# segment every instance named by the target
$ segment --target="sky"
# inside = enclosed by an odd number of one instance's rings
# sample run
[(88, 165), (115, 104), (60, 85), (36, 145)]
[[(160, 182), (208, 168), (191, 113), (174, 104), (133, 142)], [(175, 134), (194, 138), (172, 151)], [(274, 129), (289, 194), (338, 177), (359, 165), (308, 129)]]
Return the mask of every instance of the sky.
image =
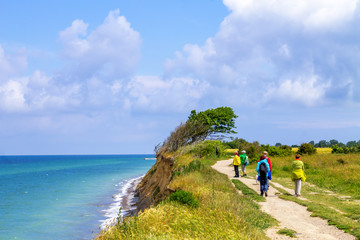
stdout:
[(345, 143), (352, 140), (360, 140), (360, 20), (360, 0), (292, 0), (170, 0), (109, 0), (103, 1), (85, 0), (71, 1), (19, 0), (15, 1), (3, 1), (0, 5), (0, 155), (45, 154), (132, 154), (153, 153), (154, 146), (164, 141), (181, 122), (185, 122), (191, 110), (202, 111), (224, 106), (231, 107), (237, 116), (235, 129), (238, 133), (230, 136), (272, 145), (279, 143), (290, 145), (299, 145), (304, 142), (336, 139)]

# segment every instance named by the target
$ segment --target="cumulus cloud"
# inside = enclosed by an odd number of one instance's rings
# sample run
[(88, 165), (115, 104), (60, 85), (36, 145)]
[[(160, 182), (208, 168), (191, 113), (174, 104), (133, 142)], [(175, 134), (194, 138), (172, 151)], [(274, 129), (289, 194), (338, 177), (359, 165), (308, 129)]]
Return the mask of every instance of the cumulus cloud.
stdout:
[(318, 105), (322, 101), (326, 91), (330, 86), (330, 82), (326, 83), (321, 83), (316, 75), (310, 75), (308, 76), (303, 76), (293, 80), (289, 79), (283, 81), (277, 87), (269, 89), (264, 95), (268, 98), (272, 98), (280, 100), (287, 102), (291, 101), (303, 103), (308, 106)]
[(302, 0), (286, 1), (288, 0), (247, 0), (243, 1), (231, 0), (223, 0), (224, 4), (232, 11), (234, 15), (249, 19), (260, 18), (282, 18), (291, 22), (303, 25), (304, 28), (313, 29), (332, 28), (335, 26), (339, 27), (344, 23), (350, 20), (355, 12), (358, 1), (356, 0), (346, 0), (342, 1), (332, 0), (320, 0), (316, 1)]
[(172, 112), (186, 111), (190, 107), (196, 106), (198, 101), (204, 96), (209, 86), (207, 82), (196, 79), (184, 77), (176, 77), (168, 79), (164, 79), (158, 76), (135, 76), (128, 84), (126, 90), (128, 93), (127, 104), (130, 104), (132, 108), (144, 111), (164, 111), (164, 110)]
[(125, 94), (123, 86), (134, 73), (140, 58), (140, 51), (141, 43), (140, 34), (132, 28), (124, 16), (120, 16), (119, 10), (110, 11), (104, 22), (90, 31), (89, 25), (82, 20), (74, 20), (70, 26), (59, 33), (59, 40), (62, 45), (61, 55), (65, 61), (67, 68), (58, 69), (56, 73), (47, 73), (41, 70), (35, 70), (32, 74), (24, 75), (28, 67), (26, 51), (22, 49), (12, 54), (6, 54), (4, 49), (0, 45), (0, 110), (9, 112), (40, 111), (47, 110), (52, 112), (61, 111), (85, 111), (103, 106), (110, 106), (120, 103)]
[(32, 112), (48, 110), (49, 111), (57, 111), (72, 108), (80, 105), (82, 97), (80, 94), (81, 85), (76, 83), (70, 83), (65, 85), (56, 83), (50, 76), (48, 76), (43, 72), (37, 70), (30, 76), (15, 78), (11, 78), (1, 84), (0, 85), (0, 101), (1, 99), (0, 109), (6, 112)]
[(3, 110), (10, 112), (21, 112), (26, 110), (25, 100), (24, 95), (24, 87), (20, 82), (12, 80), (10, 80), (4, 84), (0, 85), (0, 108)]
[[(360, 76), (356, 62), (360, 62), (359, 45), (359, 36), (357, 32), (357, 14), (360, 10), (358, 0), (334, 1), (315, 1), (296, 0), (291, 2), (284, 0), (247, 0), (243, 1), (231, 0), (223, 0), (224, 4), (232, 11), (221, 24), (219, 32), (215, 36), (210, 38), (202, 45), (188, 44), (171, 59), (167, 60), (164, 65), (164, 69), (166, 77), (177, 76), (186, 76), (208, 82), (214, 88), (219, 88), (218, 95), (226, 95), (235, 88), (241, 92), (242, 97), (236, 102), (240, 104), (264, 104), (264, 99), (268, 102), (290, 99), (295, 103), (299, 103), (309, 107), (330, 103), (338, 98), (350, 98), (354, 101), (359, 101), (353, 91), (358, 88)], [(267, 96), (259, 101), (259, 94)]]
[[(24, 51), (13, 55), (6, 55), (0, 45), (0, 71), (2, 106), (3, 110), (15, 109), (19, 110), (52, 108), (57, 109), (110, 106), (119, 106), (123, 109), (132, 110), (160, 111), (166, 109), (175, 109), (179, 110), (205, 103), (210, 106), (230, 101), (232, 96), (240, 92), (242, 97), (237, 100), (235, 104), (263, 104), (284, 99), (310, 106), (314, 106), (327, 103), (326, 99), (345, 98), (357, 101), (359, 72), (356, 67), (360, 60), (359, 37), (354, 32), (354, 15), (357, 10), (357, 0), (333, 1), (311, 1), (297, 0), (290, 3), (286, 0), (260, 1), (248, 0), (244, 1), (224, 0), (223, 2), (232, 12), (221, 23), (219, 31), (216, 35), (207, 39), (203, 45), (188, 44), (171, 59), (164, 61), (164, 76), (133, 76), (140, 58), (141, 37), (139, 33), (133, 29), (124, 16), (120, 16), (119, 10), (109, 12), (103, 23), (90, 29), (88, 23), (78, 19), (74, 20), (70, 26), (59, 33), (59, 40), (62, 45), (61, 53), (70, 69), (63, 69), (55, 75), (36, 70), (32, 76), (17, 77), (16, 73), (26, 70), (27, 60)], [(344, 34), (349, 40), (345, 42), (340, 39)], [(217, 94), (218, 98), (210, 98), (211, 94)], [(347, 24), (346, 30), (338, 27)], [(259, 101), (259, 92), (264, 97)]]
[(140, 34), (131, 28), (130, 24), (125, 17), (119, 15), (119, 10), (115, 10), (110, 12), (102, 24), (92, 31), (88, 33), (88, 24), (81, 20), (74, 20), (71, 26), (60, 32), (59, 39), (63, 46), (62, 52), (63, 56), (75, 63), (76, 67), (74, 70), (76, 74), (80, 74), (86, 77), (100, 77), (104, 79), (132, 74), (136, 68), (140, 58), (140, 51), (141, 43)]

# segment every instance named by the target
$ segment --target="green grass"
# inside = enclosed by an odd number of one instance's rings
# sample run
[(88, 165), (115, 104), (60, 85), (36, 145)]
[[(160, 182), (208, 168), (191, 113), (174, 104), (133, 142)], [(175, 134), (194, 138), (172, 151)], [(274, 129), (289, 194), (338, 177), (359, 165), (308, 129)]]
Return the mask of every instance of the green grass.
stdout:
[(296, 233), (298, 232), (295, 231), (290, 229), (284, 228), (285, 229), (280, 229), (277, 233), (279, 234), (286, 235), (292, 238), (295, 237), (296, 237)]
[(264, 202), (265, 200), (265, 198), (261, 196), (255, 191), (252, 189), (248, 187), (243, 183), (239, 180), (233, 179), (232, 182), (234, 183), (235, 187), (241, 191), (243, 195), (250, 197), (250, 199), (251, 199), (258, 202)]
[[(317, 154), (309, 156), (302, 156), (301, 158), (305, 166), (305, 172), (307, 176), (307, 181), (318, 186), (318, 187), (333, 191), (345, 195), (349, 195), (356, 199), (360, 199), (360, 154), (327, 154)], [(273, 176), (276, 177), (289, 178), (291, 173), (291, 164), (295, 157), (275, 157), (271, 159), (273, 170)]]

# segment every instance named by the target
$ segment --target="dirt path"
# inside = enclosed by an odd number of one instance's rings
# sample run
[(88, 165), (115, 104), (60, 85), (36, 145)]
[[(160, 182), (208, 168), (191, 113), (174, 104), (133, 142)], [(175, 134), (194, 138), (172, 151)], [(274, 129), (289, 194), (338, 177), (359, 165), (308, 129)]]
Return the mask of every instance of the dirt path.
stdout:
[[(266, 201), (259, 203), (262, 210), (272, 216), (280, 222), (279, 226), (266, 230), (266, 235), (272, 239), (291, 239), (289, 236), (276, 234), (279, 229), (287, 228), (297, 231), (297, 239), (325, 239), (323, 240), (331, 239), (335, 240), (344, 239), (356, 239), (355, 237), (340, 230), (333, 226), (329, 226), (326, 220), (315, 217), (310, 217), (310, 212), (304, 207), (294, 202), (282, 200), (274, 193), (278, 192), (272, 187), (270, 187)], [(212, 167), (216, 170), (229, 176), (233, 180), (234, 172), (232, 164), (232, 159), (229, 160), (219, 161)], [(260, 186), (256, 183), (255, 179), (243, 178), (234, 178), (241, 181), (249, 187), (259, 193), (260, 191)], [(290, 193), (294, 190), (287, 189)]]

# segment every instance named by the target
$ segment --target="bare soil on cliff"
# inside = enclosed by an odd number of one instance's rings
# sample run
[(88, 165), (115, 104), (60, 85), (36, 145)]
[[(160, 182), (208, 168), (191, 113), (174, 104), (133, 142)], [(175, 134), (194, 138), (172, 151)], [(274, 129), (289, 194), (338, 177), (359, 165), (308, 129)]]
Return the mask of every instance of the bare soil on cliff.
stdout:
[[(266, 233), (269, 238), (274, 239), (291, 239), (290, 237), (276, 233), (281, 229), (287, 228), (296, 231), (296, 239), (322, 239), (327, 240), (334, 239), (332, 240), (345, 239), (343, 240), (352, 239), (356, 239), (355, 237), (333, 226), (328, 225), (327, 221), (317, 217), (311, 217), (311, 212), (307, 211), (306, 207), (300, 205), (294, 202), (288, 201), (281, 199), (277, 196), (278, 191), (272, 187), (270, 187), (266, 201), (259, 203), (261, 210), (267, 213), (279, 221), (279, 225), (275, 227), (267, 229)], [(231, 179), (238, 179), (252, 189), (260, 193), (260, 186), (254, 179), (246, 178), (233, 178), (234, 174), (234, 170), (232, 164), (232, 159), (219, 161), (212, 167), (216, 170), (226, 175)], [(291, 193), (293, 190), (286, 188), (275, 182), (274, 178), (272, 182), (276, 187), (280, 187)]]

